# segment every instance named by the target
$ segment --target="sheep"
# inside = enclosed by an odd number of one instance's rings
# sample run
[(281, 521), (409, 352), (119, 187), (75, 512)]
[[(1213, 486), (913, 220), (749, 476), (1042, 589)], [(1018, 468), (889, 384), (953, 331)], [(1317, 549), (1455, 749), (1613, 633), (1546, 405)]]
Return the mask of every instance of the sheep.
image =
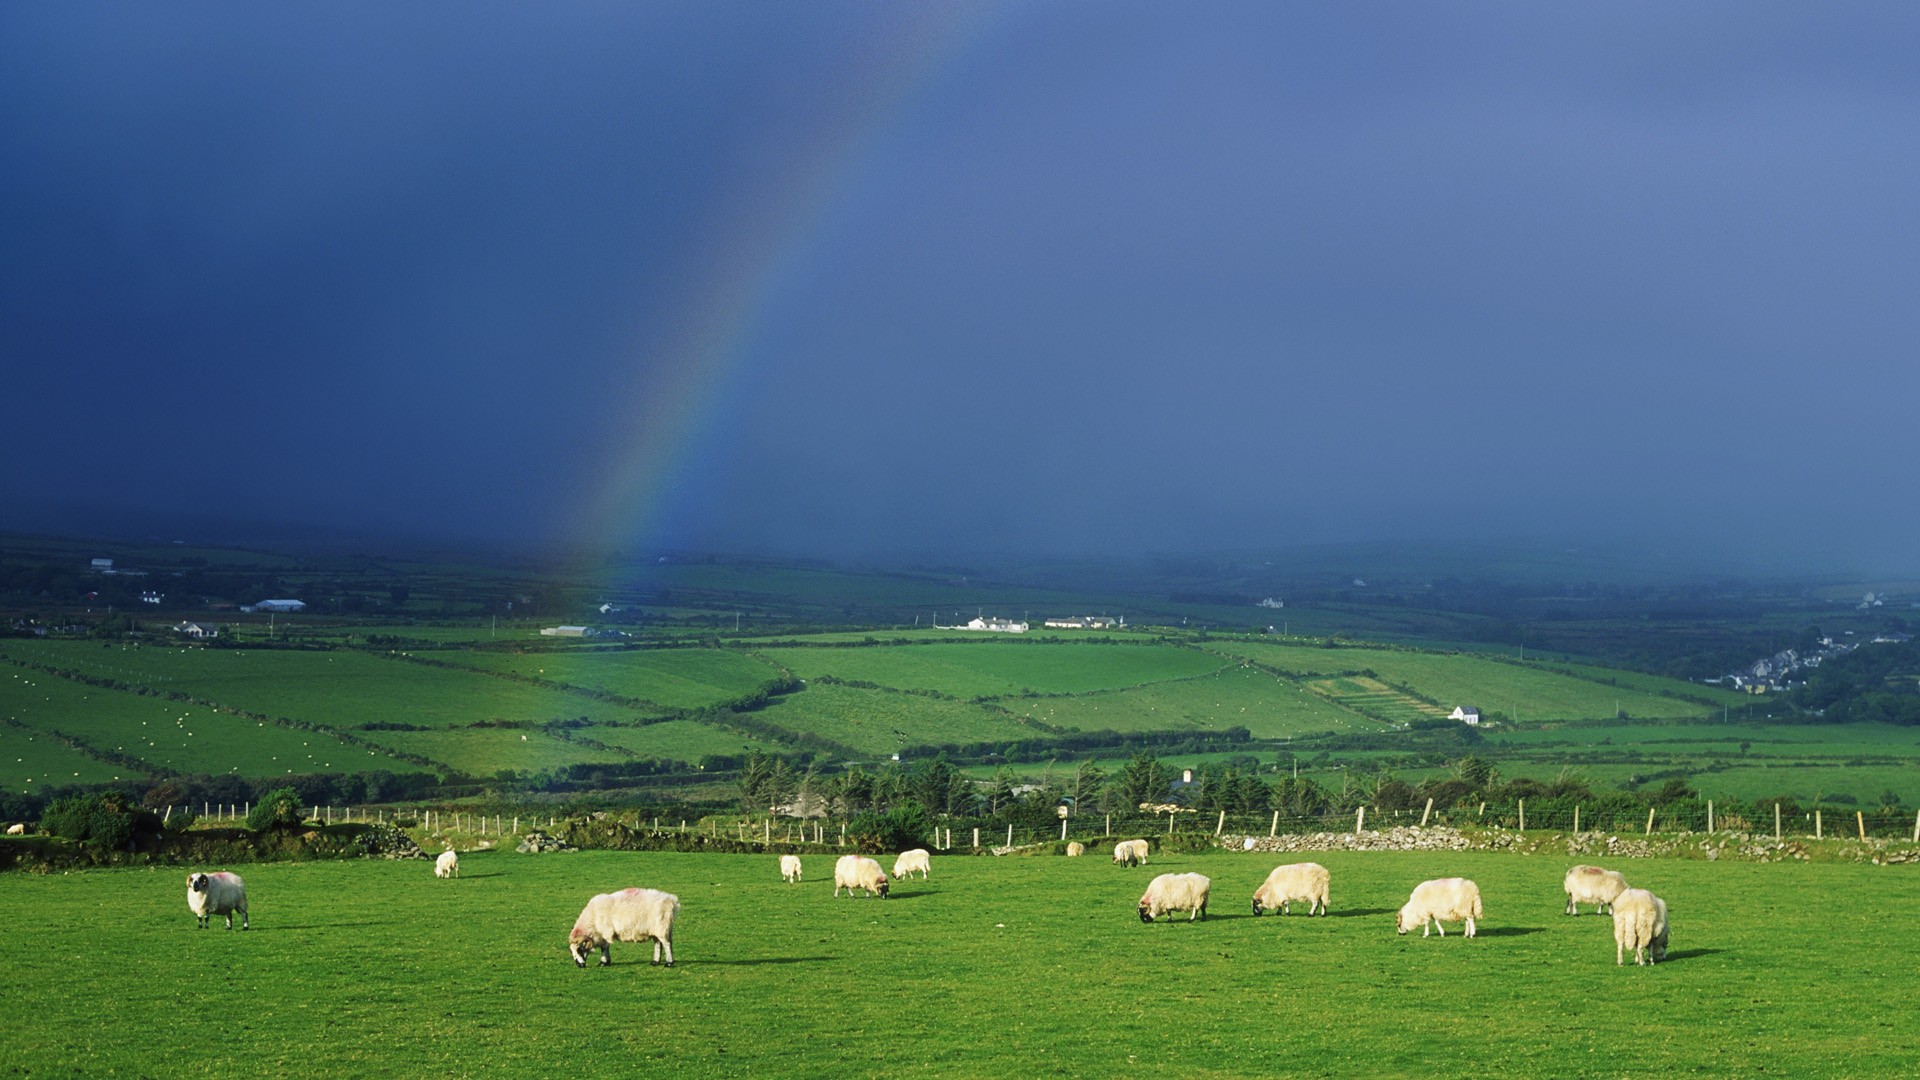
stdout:
[(6, 834), (12, 836), (26, 835), (27, 831), (27, 826), (23, 823), (15, 823), (8, 826)]
[(1612, 905), (1617, 967), (1623, 965), (1625, 952), (1630, 948), (1634, 952), (1637, 966), (1660, 962), (1666, 958), (1669, 941), (1669, 928), (1667, 906), (1664, 900), (1644, 889), (1626, 889), (1618, 894)]
[(1422, 925), (1424, 938), (1436, 930), (1444, 937), (1443, 921), (1465, 920), (1465, 937), (1476, 937), (1476, 920), (1483, 914), (1479, 889), (1473, 881), (1460, 878), (1447, 878), (1425, 881), (1414, 889), (1409, 900), (1396, 914), (1396, 930), (1403, 936), (1415, 925)]
[(635, 942), (651, 939), (654, 943), (652, 965), (661, 965), (664, 952), (664, 967), (673, 968), (672, 930), (679, 908), (678, 896), (652, 889), (630, 888), (618, 892), (596, 895), (586, 905), (569, 934), (569, 952), (577, 967), (586, 968), (588, 954), (596, 948), (600, 951), (600, 966), (610, 966), (610, 943), (614, 941)]
[(897, 858), (892, 873), (894, 879), (903, 879), (916, 870), (922, 874), (923, 881), (928, 878), (930, 866), (930, 853), (924, 849), (914, 849), (901, 853)]
[(1307, 862), (1277, 866), (1253, 895), (1252, 910), (1257, 917), (1269, 909), (1277, 909), (1283, 914), (1290, 914), (1290, 903), (1295, 899), (1309, 902), (1309, 915), (1326, 913), (1326, 903), (1329, 896), (1330, 875), (1326, 868), (1316, 863)]
[(1204, 916), (1210, 892), (1210, 878), (1197, 873), (1161, 874), (1152, 880), (1139, 901), (1138, 910), (1142, 923), (1152, 923), (1159, 914), (1186, 910), (1190, 912), (1190, 922)]
[(435, 877), (444, 878), (458, 877), (459, 863), (458, 856), (452, 849), (448, 849), (437, 857), (434, 868)]
[(1077, 841), (1073, 841), (1068, 843), (1065, 853), (1067, 857), (1079, 857), (1083, 855), (1085, 851), (1085, 847), (1083, 843)]
[(802, 881), (802, 865), (800, 857), (789, 854), (781, 856), (780, 863), (780, 868), (783, 879), (789, 883), (796, 883)]
[(204, 873), (196, 872), (188, 875), (187, 902), (201, 929), (208, 929), (210, 916), (225, 915), (227, 930), (233, 930), (233, 913), (238, 912), (241, 917), (243, 931), (250, 928), (247, 901), (244, 882), (239, 876), (228, 872)]
[(1615, 898), (1628, 887), (1623, 876), (1619, 872), (1588, 865), (1577, 865), (1568, 870), (1562, 886), (1568, 897), (1565, 911), (1566, 915), (1578, 915), (1577, 903), (1588, 903), (1596, 905), (1596, 913), (1610, 913)]
[(1143, 839), (1116, 842), (1113, 853), (1113, 860), (1118, 864), (1125, 866), (1137, 864), (1144, 865), (1148, 862), (1149, 844)]
[(841, 887), (846, 887), (849, 898), (857, 887), (867, 895), (877, 895), (884, 899), (888, 896), (889, 882), (878, 862), (872, 859), (856, 855), (844, 855), (836, 862), (834, 896), (839, 897)]

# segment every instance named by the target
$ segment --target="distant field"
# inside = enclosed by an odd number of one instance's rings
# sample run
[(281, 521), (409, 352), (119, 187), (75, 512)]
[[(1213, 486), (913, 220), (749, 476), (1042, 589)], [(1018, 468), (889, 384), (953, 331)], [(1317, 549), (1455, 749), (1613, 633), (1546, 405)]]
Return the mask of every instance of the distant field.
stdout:
[[(419, 766), (344, 742), (323, 732), (297, 730), (225, 714), (208, 708), (85, 685), (51, 675), (0, 665), (0, 715), (40, 731), (57, 731), (80, 739), (97, 750), (134, 757), (161, 770), (217, 774), (230, 773), (252, 777), (320, 772), (421, 771)], [(0, 762), (0, 772), (11, 788), (24, 763)], [(129, 771), (123, 768), (108, 766), (115, 775)]]
[(533, 653), (453, 652), (433, 654), (437, 660), (485, 671), (508, 672), (649, 701), (667, 708), (698, 708), (749, 693), (779, 675), (775, 665), (740, 651), (723, 649), (677, 648), (652, 650), (586, 649)]
[(1327, 674), (1370, 669), (1383, 681), (1404, 685), (1440, 703), (1448, 712), (1456, 704), (1506, 713), (1517, 722), (1609, 718), (1621, 710), (1636, 718), (1678, 718), (1713, 715), (1718, 708), (1659, 695), (1645, 688), (1664, 684), (1674, 692), (1700, 696), (1691, 684), (1642, 676), (1634, 679), (1635, 686), (1610, 686), (1538, 668), (1470, 655), (1359, 648), (1323, 648), (1232, 641), (1207, 643), (1209, 648), (1228, 655), (1244, 656), (1295, 674)]
[(1418, 700), (1371, 677), (1353, 676), (1307, 680), (1308, 688), (1335, 703), (1399, 724), (1446, 717), (1448, 710)]
[(641, 757), (682, 761), (692, 764), (709, 755), (735, 755), (754, 749), (777, 751), (779, 747), (762, 740), (687, 720), (673, 720), (636, 727), (595, 726), (576, 730), (577, 736), (628, 750)]
[(1065, 698), (1007, 699), (1001, 703), (1009, 710), (1070, 731), (1222, 730), (1242, 725), (1260, 739), (1333, 731), (1379, 731), (1381, 725), (1333, 706), (1300, 685), (1251, 668), (1236, 666), (1212, 675), (1132, 689)]
[(0, 655), (41, 662), (129, 683), (185, 693), (250, 711), (351, 729), (379, 721), (438, 727), (460, 726), (483, 720), (544, 721), (585, 716), (597, 720), (634, 718), (633, 710), (557, 690), (350, 651), (280, 651), (102, 647), (93, 643), (48, 642), (0, 646)]
[[(145, 775), (140, 771), (98, 760), (66, 746), (44, 732), (0, 726), (0, 791), (24, 793), (54, 785), (102, 783)], [(0, 703), (0, 715), (9, 715), (10, 711), (6, 705)]]
[[(463, 852), (461, 880), (435, 881), (426, 862), (350, 861), (248, 865), (252, 931), (194, 930), (177, 872), (140, 869), (0, 877), (0, 917), (32, 936), (0, 969), (10, 1020), (0, 1031), (0, 1071), (39, 1076), (232, 1074), (346, 1076), (565, 1075), (605, 1068), (680, 1076), (1167, 1076), (1217, 1078), (1257, 1075), (1422, 1076), (1906, 1076), (1920, 1048), (1906, 1022), (1920, 941), (1897, 930), (1912, 901), (1914, 867), (1634, 860), (1624, 870), (1669, 901), (1673, 932), (1667, 964), (1618, 968), (1608, 919), (1562, 916), (1564, 859), (1475, 853), (1318, 853), (1333, 881), (1328, 917), (1250, 915), (1246, 898), (1281, 855), (1159, 853), (1148, 869), (1117, 869), (1096, 850), (1092, 859), (934, 857), (930, 880), (898, 883), (892, 900), (833, 899), (829, 854), (806, 857), (805, 884), (781, 883), (771, 857), (601, 852), (524, 856), (507, 851)], [(681, 898), (673, 969), (649, 967), (645, 944), (614, 944), (610, 968), (576, 971), (562, 951), (567, 930), (590, 894), (628, 883), (666, 889)], [(1396, 936), (1391, 916), (1416, 881), (1455, 874), (1476, 880), (1485, 900), (1478, 938)], [(1134, 909), (1146, 879), (1165, 870), (1210, 876), (1215, 899), (1205, 920), (1141, 924)], [(73, 973), (81, 956), (112, 957), (113, 993)], [(1009, 988), (1045, 986), (1044, 1004)]]
[(1031, 738), (1044, 734), (979, 705), (892, 692), (820, 684), (776, 699), (775, 703), (756, 713), (756, 717), (788, 729), (816, 734), (867, 754), (889, 754), (905, 746), (953, 743), (958, 744)]
[(1164, 645), (1039, 644), (986, 642), (975, 644), (932, 644), (879, 648), (780, 649), (769, 654), (806, 680), (826, 675), (904, 689), (929, 689), (963, 698), (1013, 696), (1029, 690), (1041, 694), (1074, 693), (1130, 687), (1205, 674), (1223, 668), (1229, 662), (1193, 650)]
[(491, 776), (504, 769), (526, 772), (551, 769), (574, 763), (615, 762), (629, 760), (625, 755), (566, 742), (538, 730), (526, 731), (488, 728), (427, 731), (377, 731), (364, 733), (369, 739), (396, 750), (421, 755), (472, 776)]

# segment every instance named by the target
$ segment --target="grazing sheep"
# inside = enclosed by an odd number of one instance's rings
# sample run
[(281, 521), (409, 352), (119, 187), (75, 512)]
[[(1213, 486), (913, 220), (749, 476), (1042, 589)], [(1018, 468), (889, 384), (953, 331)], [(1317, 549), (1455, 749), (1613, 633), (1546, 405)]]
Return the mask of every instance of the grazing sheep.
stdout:
[(1596, 913), (1611, 912), (1615, 898), (1628, 887), (1624, 877), (1619, 872), (1585, 864), (1572, 867), (1565, 876), (1563, 888), (1568, 897), (1565, 911), (1566, 915), (1578, 915), (1576, 903), (1588, 903), (1596, 905)]
[(1465, 920), (1465, 937), (1476, 937), (1476, 921), (1482, 914), (1481, 895), (1474, 881), (1458, 878), (1447, 878), (1425, 881), (1414, 889), (1408, 902), (1398, 912), (1396, 918), (1397, 933), (1407, 934), (1413, 925), (1422, 925), (1424, 938), (1436, 930), (1444, 937), (1443, 921)]
[(1630, 948), (1635, 953), (1637, 967), (1665, 960), (1669, 942), (1669, 928), (1667, 906), (1664, 900), (1644, 889), (1628, 889), (1619, 893), (1611, 906), (1616, 944), (1616, 965), (1623, 965), (1625, 952)]
[(1116, 842), (1113, 853), (1113, 860), (1120, 865), (1127, 866), (1136, 864), (1145, 865), (1148, 860), (1149, 844), (1143, 839)]
[(802, 881), (802, 865), (800, 857), (789, 854), (781, 856), (780, 867), (783, 880), (789, 883), (796, 883)]
[(1309, 915), (1326, 913), (1326, 905), (1329, 895), (1330, 875), (1326, 868), (1316, 863), (1306, 862), (1279, 866), (1273, 870), (1253, 895), (1252, 907), (1254, 915), (1259, 916), (1269, 909), (1277, 909), (1283, 914), (1290, 914), (1290, 903), (1294, 900), (1309, 902)]
[(201, 929), (208, 928), (210, 916), (225, 915), (227, 929), (233, 929), (233, 914), (238, 911), (242, 921), (241, 930), (249, 929), (248, 906), (244, 882), (239, 876), (228, 872), (218, 872), (211, 874), (196, 872), (188, 875), (187, 902)]
[(458, 876), (459, 862), (457, 854), (449, 848), (437, 857), (434, 868), (434, 875), (439, 878), (449, 878)]
[(660, 965), (664, 954), (664, 966), (673, 968), (672, 930), (679, 908), (678, 896), (652, 889), (630, 888), (618, 892), (596, 895), (586, 905), (569, 934), (569, 952), (578, 967), (586, 968), (588, 954), (596, 948), (600, 950), (600, 966), (610, 966), (610, 943), (614, 941), (635, 942), (651, 939), (654, 943), (652, 964)]
[(1139, 902), (1138, 909), (1141, 920), (1145, 923), (1152, 923), (1159, 914), (1186, 910), (1190, 912), (1190, 922), (1204, 916), (1210, 892), (1210, 879), (1198, 873), (1161, 874), (1152, 880)]
[(895, 880), (907, 877), (916, 870), (920, 872), (924, 881), (928, 878), (930, 863), (930, 853), (924, 849), (914, 849), (901, 853), (898, 857), (891, 875)]
[(27, 831), (27, 826), (23, 823), (15, 823), (8, 826), (6, 833), (8, 835), (25, 835)]
[(888, 879), (876, 860), (856, 855), (844, 855), (836, 862), (834, 896), (839, 897), (841, 887), (846, 887), (849, 898), (857, 887), (868, 895), (877, 895), (885, 900), (889, 889)]
[(1066, 850), (1066, 857), (1079, 857), (1083, 855), (1085, 851), (1085, 846), (1080, 842), (1074, 841), (1068, 843)]

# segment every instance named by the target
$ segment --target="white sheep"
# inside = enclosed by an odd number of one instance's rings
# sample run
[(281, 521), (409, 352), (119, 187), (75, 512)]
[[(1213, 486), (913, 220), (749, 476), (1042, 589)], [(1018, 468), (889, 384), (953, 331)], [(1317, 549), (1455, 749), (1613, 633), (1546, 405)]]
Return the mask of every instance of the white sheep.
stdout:
[(1085, 851), (1085, 845), (1078, 841), (1073, 841), (1068, 843), (1066, 850), (1066, 857), (1079, 857), (1083, 855)]
[(600, 966), (610, 965), (610, 943), (614, 941), (637, 942), (651, 939), (654, 943), (652, 964), (661, 965), (664, 952), (664, 966), (673, 968), (672, 930), (679, 908), (678, 896), (652, 889), (630, 888), (618, 892), (596, 895), (587, 904), (569, 934), (569, 952), (578, 967), (587, 967), (587, 955), (596, 948), (600, 951)]
[(1140, 918), (1145, 923), (1151, 923), (1159, 914), (1186, 910), (1190, 912), (1190, 922), (1204, 916), (1210, 892), (1210, 879), (1198, 873), (1161, 874), (1152, 880), (1140, 899), (1138, 907)]
[(248, 904), (243, 880), (237, 875), (227, 872), (206, 873), (196, 872), (188, 875), (187, 902), (201, 929), (209, 928), (209, 917), (225, 915), (227, 929), (233, 929), (233, 913), (239, 913), (242, 921), (241, 930), (249, 929)]
[(795, 855), (781, 855), (780, 868), (783, 880), (789, 883), (796, 883), (802, 881), (802, 866), (801, 859)]
[(1611, 912), (1615, 898), (1628, 887), (1624, 877), (1619, 872), (1585, 864), (1575, 866), (1567, 871), (1563, 884), (1568, 899), (1565, 909), (1566, 915), (1577, 915), (1577, 903), (1596, 904), (1596, 913)]
[(27, 826), (23, 823), (14, 823), (7, 827), (6, 834), (12, 836), (26, 835), (27, 831)]
[(1636, 967), (1665, 960), (1669, 942), (1669, 928), (1667, 906), (1664, 900), (1644, 889), (1626, 889), (1618, 894), (1611, 907), (1616, 945), (1616, 965), (1623, 965), (1625, 952), (1630, 949), (1635, 953)]
[(1136, 864), (1145, 865), (1148, 860), (1149, 846), (1147, 841), (1143, 839), (1116, 842), (1113, 852), (1113, 859), (1117, 864), (1128, 866)]
[(1309, 915), (1326, 913), (1326, 904), (1329, 897), (1330, 875), (1326, 868), (1316, 863), (1305, 862), (1283, 865), (1275, 868), (1253, 895), (1252, 908), (1256, 916), (1262, 915), (1268, 909), (1277, 909), (1283, 914), (1290, 914), (1290, 903), (1295, 900), (1309, 902)]
[(922, 874), (923, 881), (928, 878), (930, 866), (930, 853), (924, 849), (914, 849), (901, 853), (897, 858), (891, 876), (897, 880), (907, 877), (916, 870)]
[(434, 875), (439, 878), (458, 877), (459, 861), (457, 854), (449, 848), (437, 857), (434, 868)]
[(1473, 881), (1460, 878), (1447, 878), (1424, 881), (1414, 889), (1408, 902), (1398, 912), (1396, 918), (1397, 933), (1404, 935), (1415, 925), (1422, 925), (1424, 938), (1436, 930), (1444, 937), (1442, 922), (1464, 920), (1466, 938), (1476, 937), (1476, 920), (1482, 916), (1481, 892)]
[(861, 889), (866, 895), (877, 895), (885, 900), (889, 889), (888, 879), (876, 860), (852, 854), (840, 857), (836, 864), (834, 895), (838, 897), (842, 887), (846, 887), (849, 898), (855, 889)]

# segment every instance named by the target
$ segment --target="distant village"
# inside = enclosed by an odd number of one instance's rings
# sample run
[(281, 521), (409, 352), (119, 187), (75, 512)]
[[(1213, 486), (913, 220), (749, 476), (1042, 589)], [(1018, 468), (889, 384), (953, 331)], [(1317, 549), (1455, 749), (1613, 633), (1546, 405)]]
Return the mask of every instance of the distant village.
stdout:
[[(1829, 636), (1820, 637), (1817, 648), (1803, 652), (1789, 648), (1758, 660), (1744, 670), (1719, 677), (1701, 680), (1708, 684), (1725, 686), (1752, 694), (1783, 692), (1805, 684), (1806, 678), (1793, 678), (1795, 673), (1820, 666), (1826, 660), (1845, 655), (1865, 645), (1908, 642), (1912, 636), (1899, 632), (1883, 632), (1859, 641), (1844, 640), (1855, 633), (1847, 630), (1839, 639)], [(1874, 594), (1868, 593), (1863, 608), (1875, 602)]]

